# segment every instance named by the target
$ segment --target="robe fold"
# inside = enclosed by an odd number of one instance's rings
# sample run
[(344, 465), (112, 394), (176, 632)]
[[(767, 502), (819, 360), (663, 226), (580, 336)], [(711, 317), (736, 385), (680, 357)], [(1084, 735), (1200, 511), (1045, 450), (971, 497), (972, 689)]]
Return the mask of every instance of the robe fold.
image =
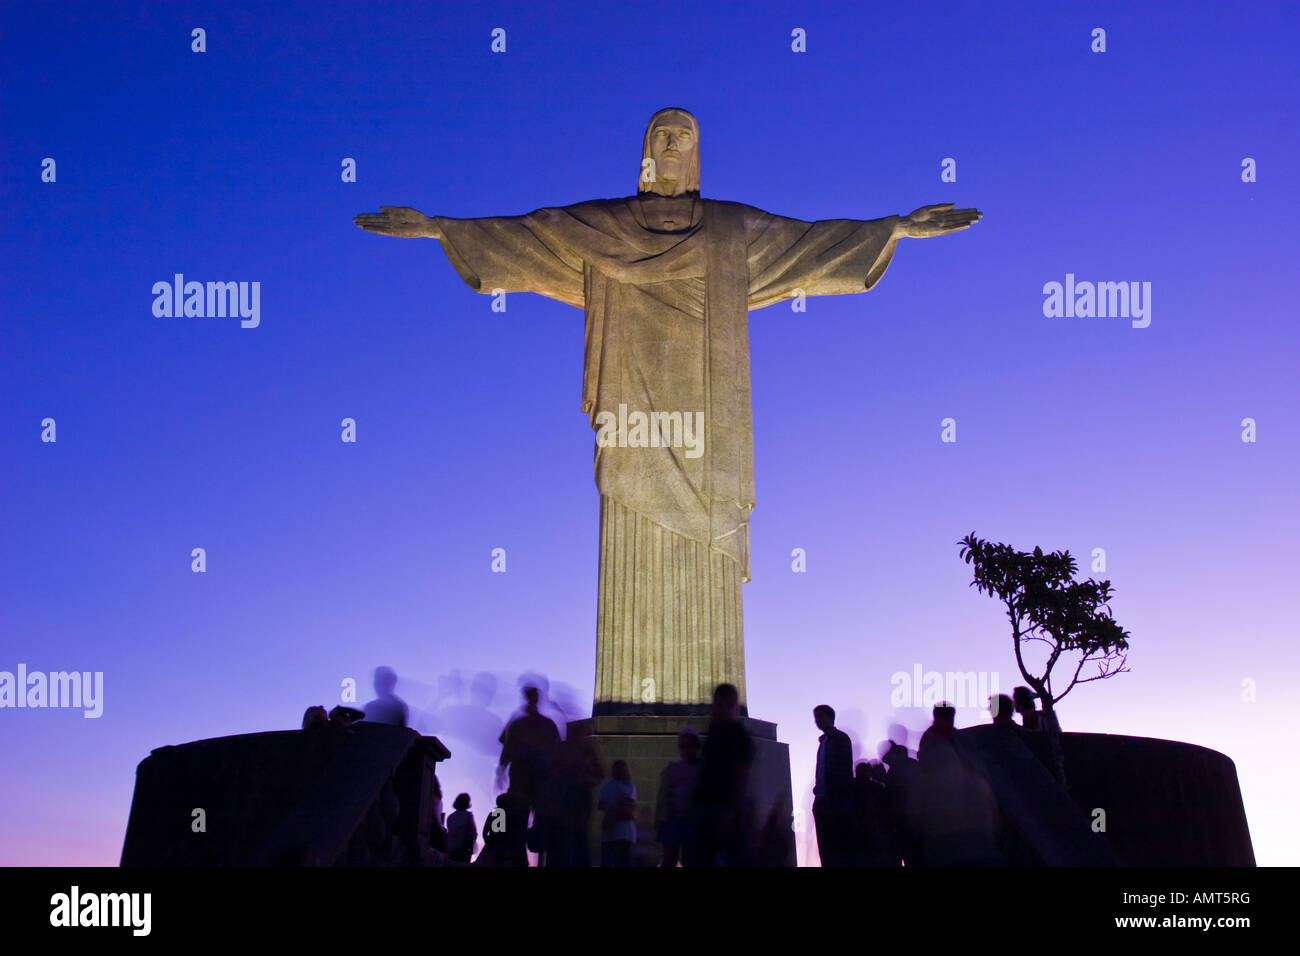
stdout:
[[(717, 683), (732, 682), (745, 696), (740, 584), (750, 578), (748, 524), (754, 501), (748, 312), (801, 293), (810, 296), (861, 292), (874, 286), (893, 256), (895, 218), (809, 222), (779, 217), (747, 205), (689, 197), (598, 200), (516, 216), (467, 219), (435, 217), (445, 254), (463, 280), (476, 292), (534, 292), (584, 309), (586, 320), (582, 407), (600, 437), (595, 453), (595, 478), (601, 501), (595, 713), (685, 712), (707, 708)], [(641, 432), (624, 424), (636, 412), (655, 423)], [(685, 433), (687, 416), (703, 423), (703, 436)]]

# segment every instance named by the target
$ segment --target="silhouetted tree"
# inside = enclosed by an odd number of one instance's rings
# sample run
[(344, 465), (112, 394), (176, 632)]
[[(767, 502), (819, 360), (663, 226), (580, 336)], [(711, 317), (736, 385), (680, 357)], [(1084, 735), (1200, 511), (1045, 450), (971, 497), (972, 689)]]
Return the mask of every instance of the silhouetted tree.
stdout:
[[(1046, 553), (1038, 546), (1031, 552), (1019, 552), (1009, 545), (978, 539), (973, 532), (960, 541), (960, 556), (974, 568), (973, 587), (1002, 601), (1012, 628), (1016, 660), (1022, 677), (1043, 702), (1043, 723), (1057, 766), (1057, 776), (1065, 780), (1060, 758), (1059, 726), (1054, 715), (1055, 706), (1078, 684), (1108, 678), (1127, 671), (1128, 632), (1114, 620), (1109, 605), (1112, 594), (1111, 581), (1073, 580), (1078, 568), (1068, 550)], [(1031, 641), (1043, 642), (1048, 652), (1041, 674), (1032, 674), (1025, 661), (1024, 646)], [(1065, 687), (1058, 692), (1052, 685), (1053, 671), (1064, 654), (1080, 655)]]

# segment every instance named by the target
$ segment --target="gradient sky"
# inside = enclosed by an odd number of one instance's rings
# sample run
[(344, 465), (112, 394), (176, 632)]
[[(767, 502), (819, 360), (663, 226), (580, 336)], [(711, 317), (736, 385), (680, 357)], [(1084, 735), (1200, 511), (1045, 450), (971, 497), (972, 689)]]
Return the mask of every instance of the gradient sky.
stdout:
[[(1132, 632), (1131, 673), (1076, 689), (1059, 710), (1064, 729), (1168, 737), (1220, 749), (1236, 761), (1259, 863), (1300, 864), (1292, 753), (1300, 674), (1297, 634), (1297, 181), (1296, 5), (1150, 4), (634, 4), (310, 4), (8, 4), (0, 12), (0, 243), (0, 669), (104, 671), (105, 713), (96, 721), (62, 710), (0, 710), (0, 864), (117, 864), (138, 761), (162, 744), (297, 725), (307, 704), (338, 702), (340, 681), (388, 663), (402, 676), (398, 689), (455, 755), (439, 772), (448, 797), (465, 788), (481, 814), (490, 806), (490, 759), (440, 718), (455, 674), (498, 676), (485, 727), (514, 709), (517, 674), (544, 672), (577, 717), (589, 714), (594, 658), (598, 500), (592, 479), (592, 433), (580, 409), (582, 313), (533, 295), (511, 295), (504, 315), (463, 285), (434, 242), (367, 236), (349, 220), (388, 203), (456, 217), (504, 214), (633, 192), (646, 119), (666, 104), (690, 108), (701, 122), (702, 194), (804, 219), (880, 217), (947, 200), (983, 209), (984, 221), (952, 237), (902, 243), (885, 278), (870, 294), (813, 299), (802, 315), (781, 304), (751, 314), (757, 505), (751, 525), (753, 581), (744, 588), (749, 707), (790, 742), (796, 807), (808, 808), (817, 736), (810, 708), (831, 702), (867, 758), (895, 721), (920, 731), (927, 713), (890, 707), (891, 674), (912, 669), (996, 672), (1003, 690), (1019, 683), (1005, 618), (970, 582), (956, 543), (968, 531), (1025, 548), (1106, 550), (1116, 618)], [(179, 271), (191, 279), (261, 281), (261, 321), (153, 317), (151, 285)], [(1043, 317), (1043, 284), (1078, 279), (1152, 282), (1152, 321)], [(357, 419), (358, 443), (340, 442), (341, 418)], [(208, 573), (191, 573), (191, 548), (207, 549)], [(489, 52), (492, 28), (507, 29), (507, 53)], [(1107, 29), (1107, 53), (1089, 52), (1092, 28)], [(207, 29), (207, 53), (190, 52), (191, 28)], [(494, 547), (507, 548), (508, 573), (490, 573)], [(957, 443), (940, 443), (942, 418), (957, 419)], [(340, 182), (342, 158), (357, 159), (358, 182)], [(1257, 159), (1258, 183), (1241, 182), (1242, 158)], [(944, 157), (957, 159), (957, 183), (939, 181)], [(57, 444), (39, 440), (44, 417), (57, 420)], [(57, 183), (40, 181), (42, 158), (57, 160)], [(1242, 418), (1258, 421), (1258, 442), (1241, 441)], [(793, 28), (807, 30), (807, 53), (790, 51)], [(807, 573), (791, 572), (794, 547), (807, 549)]]

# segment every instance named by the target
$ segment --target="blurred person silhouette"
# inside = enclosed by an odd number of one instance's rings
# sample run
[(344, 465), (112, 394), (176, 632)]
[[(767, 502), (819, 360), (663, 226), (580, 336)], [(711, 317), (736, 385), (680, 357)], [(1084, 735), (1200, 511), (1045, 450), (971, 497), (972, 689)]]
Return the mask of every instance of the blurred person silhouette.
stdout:
[(549, 867), (590, 866), (588, 830), (592, 806), (592, 792), (602, 781), (604, 773), (600, 758), (591, 741), (591, 729), (588, 721), (578, 721), (569, 726), (566, 739), (559, 745), (551, 779), (550, 796), (544, 802), (547, 837), (545, 865)]
[(887, 744), (882, 759), (888, 770), (885, 776), (887, 821), (890, 836), (889, 851), (889, 863), (896, 866), (899, 861), (908, 866), (921, 865), (920, 845), (916, 836), (913, 805), (916, 801), (916, 793), (920, 769), (918, 761), (912, 758), (904, 745), (890, 740)]
[(453, 802), (453, 811), (448, 818), (446, 830), (447, 853), (452, 861), (466, 864), (470, 863), (478, 839), (477, 826), (471, 810), (471, 800), (468, 793), (460, 793)]
[(512, 818), (507, 828), (517, 844), (516, 859), (522, 854), (526, 864), (526, 840), (545, 853), (544, 814), (538, 812), (537, 829), (530, 836), (529, 813), (542, 810), (544, 801), (549, 794), (552, 764), (560, 743), (559, 731), (554, 722), (538, 711), (539, 690), (531, 684), (523, 687), (524, 711), (508, 723), (501, 736), (502, 750), (498, 768), (498, 783), (504, 776), (508, 767), (510, 804), (507, 809)]
[(467, 743), (474, 753), (495, 759), (500, 756), (501, 736), (505, 721), (491, 709), (497, 694), (498, 679), (494, 674), (484, 671), (476, 673), (468, 685), (468, 699), (465, 679), (459, 671), (454, 670), (437, 678), (437, 695), (430, 707), (428, 715), (428, 732), (444, 739), (449, 738)]
[(701, 764), (701, 744), (699, 732), (689, 727), (680, 731), (677, 740), (679, 759), (666, 765), (661, 773), (656, 803), (655, 819), (658, 839), (662, 846), (662, 867), (691, 866), (694, 846), (694, 813), (693, 800)]
[(495, 808), (487, 814), (482, 831), (484, 846), (483, 850), (474, 861), (474, 865), (498, 867), (527, 866), (526, 855), (522, 856), (524, 845), (522, 839), (515, 839), (509, 831), (512, 824), (510, 793), (506, 792), (497, 795)]
[(835, 727), (835, 712), (829, 705), (821, 704), (813, 709), (815, 725), (822, 731), (817, 752), (813, 791), (814, 800), (812, 809), (822, 867), (852, 865), (854, 841), (852, 743), (846, 734)]
[(738, 689), (733, 685), (725, 683), (717, 686), (713, 698), (713, 716), (708, 729), (702, 752), (700, 773), (696, 791), (695, 865), (703, 867), (722, 866), (753, 866), (756, 862), (757, 852), (753, 802), (750, 787), (750, 774), (755, 752), (751, 738), (740, 718)]
[(864, 762), (856, 764), (854, 779), (854, 817), (856, 824), (854, 861), (857, 865), (868, 866), (898, 865), (896, 859), (891, 861), (889, 851), (890, 844), (887, 797), (885, 790), (885, 767), (878, 761)]
[(1024, 740), (1058, 781), (1068, 786), (1065, 771), (1061, 727), (1054, 707), (1046, 703), (1042, 711), (1036, 710), (1037, 695), (1028, 687), (1017, 687), (1013, 692), (1016, 708), (1021, 715), (1023, 728), (1028, 731), (1039, 731), (1041, 735), (1027, 735)]
[[(1013, 706), (1016, 713), (1021, 714), (1022, 724), (1012, 724), (1021, 741), (1050, 773), (1057, 774), (1057, 765), (1053, 757), (1053, 747), (1048, 734), (1043, 732), (1044, 724), (1042, 716), (1035, 706), (1035, 696), (1028, 687), (1016, 687), (1013, 693)], [(1008, 859), (1017, 858), (1023, 854), (1012, 854)]]
[[(565, 727), (569, 719), (569, 715), (551, 695), (552, 683), (546, 675), (535, 672), (525, 672), (517, 678), (517, 684), (522, 695), (530, 686), (536, 693), (536, 699), (533, 704), (533, 710), (551, 719), (558, 728)], [(511, 719), (527, 712), (528, 708), (526, 703)], [(565, 685), (557, 685), (563, 697), (566, 693)]]
[(989, 709), (992, 716), (992, 725), (1000, 727), (1018, 729), (1013, 719), (1015, 712), (1014, 699), (1004, 694), (998, 694), (991, 697)]
[(1032, 731), (1041, 731), (1039, 713), (1036, 708), (1035, 697), (1029, 687), (1019, 686), (1013, 689), (1014, 710), (1021, 716), (1023, 730)]
[(403, 727), (409, 726), (409, 709), (404, 701), (393, 692), (397, 683), (397, 674), (391, 667), (381, 666), (375, 669), (373, 676), (373, 684), (376, 698), (364, 706), (364, 719), (370, 722), (388, 724)]
[(307, 708), (303, 715), (302, 726), (303, 730), (321, 729), (327, 727), (329, 723), (329, 719), (326, 709), (321, 705), (315, 705)]
[(911, 794), (912, 825), (920, 844), (920, 857), (926, 866), (974, 866), (997, 865), (1001, 860), (997, 847), (999, 840), (996, 804), (990, 785), (966, 757), (955, 732), (955, 707), (942, 701), (933, 708), (934, 722), (923, 734), (918, 748), (919, 774)]
[(922, 734), (917, 750), (917, 759), (924, 766), (931, 753), (941, 755), (939, 759), (945, 758), (952, 750), (951, 746), (954, 733), (955, 708), (947, 702), (941, 702), (934, 705), (932, 712), (933, 722)]
[(364, 719), (365, 713), (355, 708), (339, 705), (330, 710), (328, 717), (328, 723), (331, 728), (340, 729), (346, 728), (359, 721)]
[(600, 789), (597, 806), (603, 813), (601, 852), (601, 867), (629, 867), (631, 862), (631, 850), (637, 839), (637, 793), (632, 781), (628, 764), (622, 760), (615, 760), (611, 767), (611, 777)]

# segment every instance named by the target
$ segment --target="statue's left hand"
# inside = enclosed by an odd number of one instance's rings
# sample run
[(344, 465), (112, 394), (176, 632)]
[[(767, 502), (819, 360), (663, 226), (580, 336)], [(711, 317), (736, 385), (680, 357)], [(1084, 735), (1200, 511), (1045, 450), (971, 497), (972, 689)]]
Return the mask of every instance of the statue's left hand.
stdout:
[(974, 208), (954, 209), (952, 202), (921, 207), (899, 220), (898, 227), (899, 236), (921, 238), (938, 236), (968, 228), (982, 218), (982, 213)]

